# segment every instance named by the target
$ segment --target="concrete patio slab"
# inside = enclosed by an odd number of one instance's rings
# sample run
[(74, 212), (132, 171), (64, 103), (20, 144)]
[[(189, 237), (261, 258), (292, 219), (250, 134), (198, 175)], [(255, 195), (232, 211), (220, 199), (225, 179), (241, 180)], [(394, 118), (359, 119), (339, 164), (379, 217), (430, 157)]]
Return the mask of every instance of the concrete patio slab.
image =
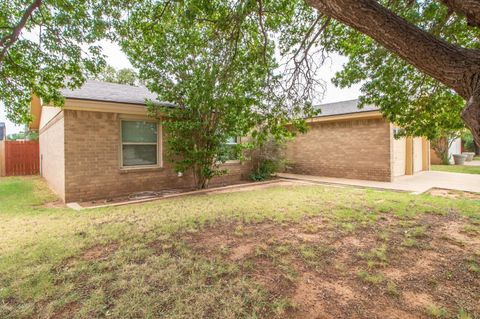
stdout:
[(466, 174), (445, 172), (429, 171), (424, 171), (414, 175), (398, 177), (392, 182), (381, 182), (361, 180), (338, 178), (304, 175), (284, 173), (277, 174), (278, 177), (289, 179), (301, 180), (327, 184), (335, 184), (362, 187), (402, 191), (418, 193), (423, 193), (433, 188), (439, 188), (480, 193), (480, 175), (476, 174)]
[(465, 161), (464, 165), (469, 166), (480, 166), (480, 160), (472, 160), (474, 161), (466, 162)]

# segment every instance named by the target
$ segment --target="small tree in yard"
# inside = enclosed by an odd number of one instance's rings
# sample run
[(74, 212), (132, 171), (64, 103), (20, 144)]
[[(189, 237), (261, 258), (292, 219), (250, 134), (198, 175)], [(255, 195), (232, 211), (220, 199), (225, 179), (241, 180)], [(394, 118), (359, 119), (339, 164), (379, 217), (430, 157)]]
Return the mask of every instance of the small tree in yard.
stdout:
[(285, 142), (287, 141), (274, 139), (270, 139), (266, 141), (252, 153), (253, 170), (250, 176), (251, 180), (258, 181), (264, 180), (270, 178), (272, 174), (279, 171), (284, 167), (287, 162), (285, 158)]
[[(251, 19), (252, 15), (257, 16), (258, 2), (247, 3), (243, 6), (232, 6), (229, 2), (221, 1), (206, 2), (198, 0), (177, 2), (149, 2), (139, 3), (131, 9), (128, 21), (119, 27), (122, 46), (150, 90), (158, 94), (159, 100), (171, 102), (176, 107), (159, 107), (155, 101), (150, 101), (149, 108), (152, 115), (162, 120), (167, 136), (168, 155), (178, 172), (192, 170), (197, 188), (206, 188), (211, 179), (226, 172), (221, 165), (225, 160), (241, 157), (242, 150), (265, 140), (267, 136), (281, 137), (290, 134), (283, 124), (292, 121), (302, 130), (304, 121), (294, 119), (299, 117), (300, 108), (289, 108), (281, 95), (274, 94), (270, 88), (279, 78), (270, 72), (275, 68), (273, 45), (257, 27), (257, 19)], [(227, 144), (228, 140), (248, 135), (251, 142), (242, 144)], [(309, 114), (308, 106), (302, 108), (305, 114)]]
[(446, 165), (450, 165), (450, 157), (449, 150), (452, 144), (455, 140), (461, 136), (461, 132), (457, 131), (450, 131), (452, 132), (445, 133), (440, 137), (435, 138), (431, 140), (431, 145), (437, 155), (440, 159), (442, 164)]

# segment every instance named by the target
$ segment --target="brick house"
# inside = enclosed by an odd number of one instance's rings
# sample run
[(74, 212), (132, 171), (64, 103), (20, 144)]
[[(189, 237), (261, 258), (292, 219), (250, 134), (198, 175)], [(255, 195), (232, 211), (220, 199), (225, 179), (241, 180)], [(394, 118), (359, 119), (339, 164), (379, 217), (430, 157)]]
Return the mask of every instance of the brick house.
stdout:
[[(178, 175), (164, 157), (165, 135), (160, 124), (148, 117), (145, 106), (145, 99), (155, 100), (156, 96), (144, 88), (88, 80), (83, 87), (75, 90), (62, 90), (65, 100), (64, 108), (43, 105), (40, 99), (33, 97), (31, 108), (34, 120), (29, 128), (40, 132), (40, 173), (64, 202), (74, 202), (128, 195), (134, 192), (192, 188), (194, 179), (188, 172)], [(393, 138), (394, 126), (383, 119), (376, 108), (368, 107), (359, 111), (356, 100), (322, 105), (322, 115), (309, 120), (310, 131), (289, 144), (287, 148), (287, 157), (292, 164), (291, 172), (304, 174), (388, 181), (397, 176), (428, 169), (428, 141), (410, 138), (397, 140)], [(250, 162), (229, 161), (225, 164), (229, 174), (213, 179), (211, 185), (225, 185), (248, 179), (251, 168)]]
[(395, 139), (394, 134), (398, 128), (383, 118), (377, 107), (368, 105), (361, 109), (358, 108), (358, 100), (352, 100), (320, 105), (321, 112), (319, 116), (308, 120), (310, 130), (305, 134), (299, 136), (292, 142), (287, 145), (287, 158), (291, 163), (290, 173), (382, 181), (391, 181), (396, 177), (412, 174), (429, 169), (430, 165), (429, 141), (423, 138), (414, 138), (410, 137)]
[[(64, 202), (76, 202), (127, 195), (138, 191), (157, 191), (169, 189), (184, 189), (193, 187), (193, 177), (188, 173), (178, 175), (164, 157), (165, 136), (161, 125), (147, 116), (144, 99), (156, 99), (146, 88), (95, 81), (87, 81), (82, 88), (74, 90), (62, 90), (65, 100), (64, 108), (60, 108), (42, 104), (39, 98), (33, 98), (31, 107), (34, 119), (30, 127), (39, 131), (40, 149), (40, 173)], [(230, 184), (248, 178), (251, 168), (248, 163), (241, 163), (237, 160), (225, 163), (230, 174), (213, 179), (211, 185), (221, 185)]]

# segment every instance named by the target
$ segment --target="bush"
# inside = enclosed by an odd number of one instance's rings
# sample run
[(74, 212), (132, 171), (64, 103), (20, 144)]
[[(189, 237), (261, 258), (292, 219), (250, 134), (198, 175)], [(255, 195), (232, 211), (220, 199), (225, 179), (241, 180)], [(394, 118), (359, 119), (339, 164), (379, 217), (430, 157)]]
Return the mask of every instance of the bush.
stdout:
[(262, 181), (267, 179), (271, 177), (274, 173), (278, 171), (279, 165), (275, 161), (269, 160), (265, 160), (260, 162), (257, 168), (250, 174), (250, 178), (254, 181)]
[(475, 145), (473, 137), (470, 131), (467, 131), (462, 135), (462, 139), (464, 144), (464, 147), (465, 151), (471, 152), (475, 152)]
[(262, 145), (253, 152), (252, 157), (253, 169), (249, 177), (254, 181), (262, 181), (267, 179), (271, 177), (275, 173), (283, 169), (286, 162), (284, 154), (284, 142), (271, 139), (262, 144)]

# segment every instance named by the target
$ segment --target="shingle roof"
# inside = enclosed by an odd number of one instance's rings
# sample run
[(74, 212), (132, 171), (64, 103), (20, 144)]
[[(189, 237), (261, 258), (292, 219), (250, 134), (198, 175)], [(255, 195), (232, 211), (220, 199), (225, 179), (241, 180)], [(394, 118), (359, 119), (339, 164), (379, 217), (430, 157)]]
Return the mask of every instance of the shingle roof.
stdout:
[[(151, 92), (145, 87), (140, 87), (121, 84), (111, 83), (94, 80), (87, 80), (83, 86), (74, 90), (66, 89), (61, 90), (61, 92), (65, 98), (100, 101), (135, 104), (145, 105), (145, 100), (148, 99), (153, 101), (157, 101), (157, 95)], [(173, 106), (173, 104), (165, 102), (158, 102), (159, 104), (163, 104), (169, 106)]]
[(321, 113), (317, 115), (318, 117), (327, 116), (347, 114), (366, 112), (375, 111), (379, 110), (379, 108), (375, 106), (371, 105), (365, 105), (362, 109), (358, 108), (359, 100), (355, 99), (356, 100), (351, 100), (332, 103), (322, 104), (315, 107), (321, 110)]
[[(111, 83), (94, 80), (87, 80), (83, 86), (74, 90), (66, 89), (60, 90), (65, 98), (101, 101), (145, 105), (145, 100), (148, 99), (153, 101), (157, 101), (157, 95), (150, 91), (145, 87), (140, 87), (121, 84)], [(358, 108), (359, 99), (323, 104), (316, 106), (321, 112), (318, 117), (347, 114), (376, 111), (380, 108), (372, 105), (365, 105), (362, 109)], [(169, 106), (175, 106), (171, 103), (165, 102), (158, 102), (159, 104)]]

